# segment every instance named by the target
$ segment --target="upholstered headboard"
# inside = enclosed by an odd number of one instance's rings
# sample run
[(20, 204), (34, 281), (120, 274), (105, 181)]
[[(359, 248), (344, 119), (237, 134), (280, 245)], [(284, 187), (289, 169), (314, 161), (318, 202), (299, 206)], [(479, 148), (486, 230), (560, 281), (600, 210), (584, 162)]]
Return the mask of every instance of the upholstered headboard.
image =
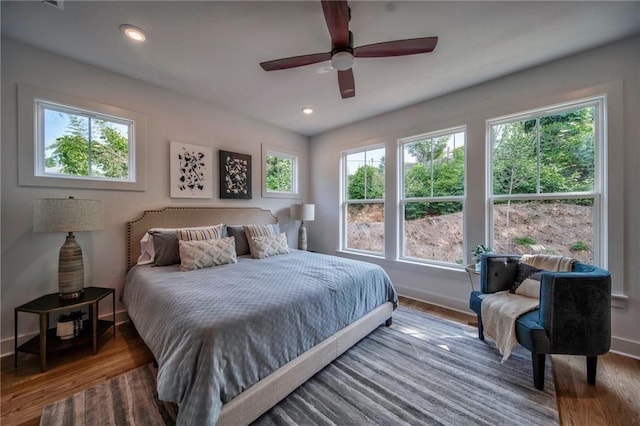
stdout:
[(144, 211), (138, 218), (127, 223), (127, 271), (135, 265), (140, 254), (140, 241), (146, 232), (151, 228), (157, 227), (162, 228), (173, 228), (212, 225), (222, 223), (232, 225), (257, 224), (272, 224), (277, 223), (277, 219), (270, 211), (257, 208), (198, 207), (166, 207), (161, 209)]

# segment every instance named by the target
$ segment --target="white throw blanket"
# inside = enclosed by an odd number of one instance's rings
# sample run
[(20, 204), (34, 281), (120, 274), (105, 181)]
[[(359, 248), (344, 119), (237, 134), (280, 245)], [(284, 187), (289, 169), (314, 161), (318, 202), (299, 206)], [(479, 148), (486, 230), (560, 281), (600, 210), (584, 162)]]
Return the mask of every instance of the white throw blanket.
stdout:
[(517, 318), (526, 313), (537, 308), (539, 304), (539, 300), (534, 298), (513, 294), (507, 290), (487, 295), (482, 302), (481, 307), (481, 313), (484, 330), (484, 334), (495, 341), (500, 352), (503, 355), (502, 362), (506, 361), (512, 353), (513, 348), (517, 343), (515, 324)]
[(521, 256), (520, 261), (521, 262), (537, 268), (549, 271), (557, 271), (555, 272), (563, 271), (567, 272), (573, 270), (573, 264), (576, 260), (568, 257), (556, 255), (537, 254), (529, 255), (526, 254)]

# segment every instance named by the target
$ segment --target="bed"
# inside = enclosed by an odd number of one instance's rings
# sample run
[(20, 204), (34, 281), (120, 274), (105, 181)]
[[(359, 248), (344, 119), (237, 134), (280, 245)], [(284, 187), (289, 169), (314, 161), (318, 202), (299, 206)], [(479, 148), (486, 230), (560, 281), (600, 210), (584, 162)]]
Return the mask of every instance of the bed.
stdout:
[(127, 246), (128, 272), (122, 298), (131, 320), (158, 363), (158, 394), (160, 399), (179, 404), (177, 424), (215, 424), (232, 425), (249, 424), (377, 327), (390, 321), (397, 302), (397, 295), (386, 273), (378, 265), (292, 249), (290, 253), (259, 259), (238, 255), (237, 263), (183, 272), (175, 265), (164, 266), (136, 265), (140, 252), (140, 241), (149, 229), (201, 226), (222, 223), (229, 225), (260, 224), (276, 224), (277, 220), (269, 211), (253, 208), (168, 207), (160, 210), (146, 211), (137, 219), (127, 224)]

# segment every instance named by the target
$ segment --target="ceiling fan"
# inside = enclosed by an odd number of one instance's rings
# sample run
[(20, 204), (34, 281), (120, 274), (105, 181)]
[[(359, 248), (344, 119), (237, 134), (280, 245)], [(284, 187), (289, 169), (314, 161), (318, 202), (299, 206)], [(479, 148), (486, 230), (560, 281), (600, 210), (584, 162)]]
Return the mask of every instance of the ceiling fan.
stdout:
[(438, 39), (437, 37), (426, 37), (391, 41), (371, 44), (353, 48), (353, 36), (348, 26), (351, 16), (351, 12), (346, 1), (321, 0), (322, 8), (331, 38), (332, 50), (326, 53), (319, 53), (285, 58), (259, 63), (265, 71), (279, 70), (303, 66), (330, 60), (333, 67), (338, 70), (338, 82), (342, 99), (355, 96), (355, 86), (352, 68), (354, 57), (366, 58), (400, 56), (431, 52), (435, 49)]

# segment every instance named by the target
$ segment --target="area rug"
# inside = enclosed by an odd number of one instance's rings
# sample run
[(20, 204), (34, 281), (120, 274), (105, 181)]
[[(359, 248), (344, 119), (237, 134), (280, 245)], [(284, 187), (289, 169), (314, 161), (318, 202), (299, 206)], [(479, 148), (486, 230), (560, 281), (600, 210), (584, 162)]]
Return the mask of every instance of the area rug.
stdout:
[[(518, 346), (506, 363), (500, 363), (501, 357), (492, 341), (479, 341), (475, 328), (446, 320), (401, 307), (394, 312), (392, 327), (380, 327), (258, 419), (254, 425), (436, 425), (505, 425), (510, 424), (552, 425), (559, 423), (553, 378), (549, 358), (545, 374), (545, 391), (539, 391), (533, 388), (530, 353)], [(176, 405), (158, 401), (155, 389), (155, 369), (149, 364), (45, 407), (42, 414), (41, 425), (152, 425), (175, 424)]]

